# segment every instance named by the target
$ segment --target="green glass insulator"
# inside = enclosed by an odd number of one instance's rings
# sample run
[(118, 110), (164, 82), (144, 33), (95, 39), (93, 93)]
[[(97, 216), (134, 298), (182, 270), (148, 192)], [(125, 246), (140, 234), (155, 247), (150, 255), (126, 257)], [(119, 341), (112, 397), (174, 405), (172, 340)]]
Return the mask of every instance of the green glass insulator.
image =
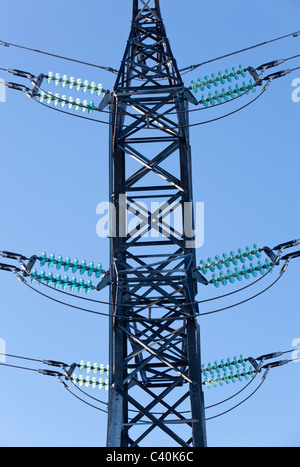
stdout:
[(206, 366), (203, 364), (202, 363), (201, 370), (202, 373), (205, 377), (206, 375)]
[(76, 374), (73, 374), (72, 377), (72, 381), (75, 385), (76, 384), (79, 382), (79, 379)]
[(43, 283), (46, 281), (46, 275), (45, 271), (41, 271), (39, 278), (39, 280), (42, 284)]
[(200, 270), (202, 274), (206, 275), (208, 272), (208, 270), (206, 264), (204, 260), (201, 260), (200, 263)]
[(102, 274), (102, 265), (100, 264), (98, 264), (96, 272), (96, 278), (100, 278)]
[(220, 286), (220, 282), (218, 276), (215, 274), (212, 275), (212, 279), (211, 281), (216, 288), (219, 288)]
[(211, 75), (211, 80), (214, 86), (217, 87), (218, 87), (219, 83), (217, 77), (213, 72)]
[(105, 369), (104, 364), (100, 364), (99, 370), (99, 374), (102, 375), (103, 374)]
[(51, 70), (48, 74), (47, 80), (48, 84), (51, 84), (52, 80), (54, 80), (54, 76), (52, 71)]
[(237, 80), (239, 80), (239, 75), (235, 67), (233, 67), (232, 70), (232, 76)]
[(48, 105), (51, 104), (53, 97), (52, 92), (47, 93), (48, 97), (47, 98), (47, 103)]
[(237, 266), (234, 271), (234, 274), (238, 281), (242, 281), (242, 275), (240, 270)]
[(231, 261), (233, 265), (237, 266), (238, 264), (238, 258), (237, 260), (236, 255), (234, 251), (231, 251), (230, 254), (229, 260)]
[(239, 65), (238, 73), (244, 78), (246, 77), (246, 74), (244, 69), (242, 65)]
[(60, 287), (62, 279), (60, 274), (57, 274), (55, 281), (55, 287), (58, 288)]
[(102, 94), (103, 88), (102, 84), (98, 84), (97, 92), (97, 96), (100, 96)]
[(214, 378), (214, 371), (212, 367), (212, 364), (209, 362), (207, 366), (207, 370)]
[(209, 389), (211, 388), (211, 383), (209, 379), (207, 378), (205, 378), (204, 384), (208, 390)]
[(252, 91), (253, 92), (254, 92), (255, 94), (256, 90), (255, 84), (253, 80), (250, 80), (249, 83), (249, 87)]
[(205, 76), (204, 79), (204, 84), (206, 88), (211, 89), (211, 85), (209, 76)]
[(68, 288), (69, 284), (69, 277), (67, 276), (65, 276), (63, 280), (63, 282), (62, 286), (63, 290), (66, 290)]
[(92, 377), (91, 384), (92, 388), (95, 389), (98, 384), (97, 379), (94, 377)]
[(94, 82), (92, 82), (90, 86), (90, 94), (93, 95), (96, 89), (96, 83)]
[(249, 93), (249, 90), (247, 85), (244, 81), (241, 88), (241, 90), (242, 90), (244, 94), (245, 92), (248, 96)]
[(69, 82), (69, 86), (68, 86), (70, 90), (73, 89), (73, 88), (75, 84), (75, 79), (74, 77), (70, 77)]
[(109, 389), (109, 381), (107, 378), (105, 381), (105, 391), (108, 391)]
[(75, 277), (73, 277), (70, 284), (70, 290), (73, 291), (75, 290), (77, 285), (77, 281)]
[(93, 285), (92, 284), (91, 280), (88, 280), (86, 285), (86, 289), (84, 290), (86, 290), (86, 294), (90, 294), (92, 290)]
[(197, 83), (193, 80), (192, 79), (191, 86), (191, 87), (194, 93), (198, 93), (198, 88)]
[(228, 93), (233, 100), (234, 98), (235, 100), (236, 96), (231, 86), (229, 86), (228, 91)]
[(216, 99), (218, 103), (222, 103), (222, 94), (220, 94), (217, 90), (215, 93), (215, 99)]
[(207, 259), (207, 263), (206, 265), (211, 272), (215, 272), (215, 268), (214, 263), (212, 259), (213, 258), (209, 258)]
[(216, 105), (216, 101), (214, 95), (211, 93), (208, 94), (208, 99), (210, 103), (212, 106)]
[(261, 258), (261, 254), (259, 250), (259, 248), (257, 244), (254, 244), (253, 247), (252, 254), (256, 256), (259, 260)]
[(216, 255), (218, 256), (215, 256), (215, 263), (216, 267), (220, 270), (222, 270), (223, 266), (222, 260), (221, 260), (220, 256)]
[(230, 358), (228, 358), (226, 362), (226, 365), (229, 370), (232, 371), (232, 363)]
[(76, 273), (79, 267), (79, 262), (77, 258), (75, 259), (74, 259), (72, 267), (72, 272), (75, 273)]
[(36, 282), (38, 276), (37, 271), (35, 268), (31, 273), (31, 282), (34, 283)]
[(80, 361), (79, 371), (82, 372), (83, 372), (86, 367), (85, 365), (85, 361), (83, 360)]
[[(218, 79), (221, 84), (223, 85), (227, 82), (225, 80), (222, 72), (218, 72)], [(224, 91), (223, 89), (222, 91)]]
[(243, 380), (243, 378), (240, 372), (239, 371), (238, 369), (235, 376), (237, 380), (238, 378), (238, 381), (242, 382)]
[(95, 105), (93, 101), (90, 101), (90, 103), (88, 109), (88, 113), (91, 114), (92, 114), (95, 108)]
[(67, 257), (64, 263), (65, 263), (64, 267), (64, 271), (66, 272), (70, 269), (71, 259), (68, 257)]
[(230, 99), (227, 91), (224, 87), (222, 90), (222, 95), (224, 99), (226, 102)]
[(82, 374), (81, 376), (80, 374), (79, 379), (79, 387), (81, 387), (85, 382), (85, 380)]
[(88, 361), (86, 365), (86, 367), (87, 375), (92, 369), (92, 365), (90, 361)]
[(204, 94), (203, 96), (202, 94), (201, 102), (202, 100), (202, 104), (206, 107), (209, 107), (209, 102)]
[(93, 374), (96, 374), (98, 372), (99, 368), (98, 363), (95, 362), (93, 366)]
[(242, 93), (241, 89), (238, 84), (235, 86), (235, 92), (239, 97)]
[(70, 97), (68, 101), (68, 108), (71, 109), (72, 109), (73, 105), (74, 105), (74, 101), (73, 97)]
[(244, 265), (242, 269), (242, 273), (246, 280), (247, 278), (247, 280), (250, 279), (250, 275), (248, 271), (248, 269), (246, 265)]
[(236, 367), (237, 368), (239, 368), (239, 361), (237, 357), (238, 356), (234, 356), (232, 363), (232, 365)]
[(49, 259), (48, 266), (50, 268), (52, 268), (54, 266), (55, 260), (55, 255), (53, 254), (51, 254)]
[(61, 102), (60, 103), (62, 108), (64, 108), (67, 102), (67, 98), (66, 95), (63, 95), (61, 99)]
[(87, 80), (86, 79), (83, 83), (83, 87), (82, 89), (83, 93), (86, 93), (88, 91), (89, 87), (89, 81)]
[(226, 277), (228, 281), (232, 284), (235, 283), (235, 277), (233, 272), (229, 269), (228, 268)]
[(243, 355), (240, 355), (239, 362), (244, 368), (246, 367), (246, 363), (245, 359)]
[(43, 252), (40, 259), (40, 266), (42, 267), (46, 264), (47, 260), (47, 256), (46, 252)]
[(265, 269), (270, 272), (272, 272), (272, 264), (268, 258), (265, 260)]
[(84, 279), (80, 279), (79, 283), (78, 284), (78, 292), (83, 292), (83, 291), (85, 287)]
[(98, 384), (99, 389), (102, 389), (103, 387), (103, 380), (104, 379), (100, 378), (99, 377)]
[(225, 76), (226, 80), (230, 83), (232, 82), (231, 72), (227, 69), (225, 71)]
[(60, 97), (59, 94), (56, 93), (55, 95), (54, 104), (56, 107), (58, 104), (60, 99), (58, 98)]
[(42, 92), (41, 90), (40, 95), (39, 101), (42, 103), (44, 101), (46, 94), (43, 90)]
[(81, 105), (81, 101), (80, 98), (77, 98), (76, 101), (75, 110), (78, 111)]
[(238, 260), (239, 260), (243, 263), (247, 262), (246, 261), (246, 259), (244, 255), (244, 251), (241, 249), (239, 249), (237, 254), (238, 258)]
[(67, 83), (68, 83), (68, 79), (67, 75), (63, 75), (61, 83), (61, 85), (63, 88), (66, 87)]
[(88, 268), (88, 276), (91, 277), (93, 275), (95, 267), (94, 268), (94, 264), (95, 263), (91, 262)]
[(261, 261), (258, 261), (256, 268), (256, 270), (260, 272), (261, 275), (264, 275), (265, 273), (265, 271), (263, 265)]
[(56, 87), (60, 82), (61, 80), (60, 78), (60, 74), (58, 73), (56, 73), (54, 83)]
[(219, 277), (222, 284), (222, 285), (226, 286), (228, 281), (227, 282), (226, 276), (224, 272), (221, 272)]
[(252, 274), (252, 276), (256, 278), (258, 274), (256, 269), (253, 263), (250, 263), (249, 269), (251, 274)]
[(86, 261), (82, 261), (80, 268), (80, 274), (83, 275), (86, 271)]
[(53, 281), (53, 274), (51, 271), (48, 275), (47, 280), (47, 285), (52, 285)]
[(254, 378), (255, 374), (254, 368), (252, 366), (248, 371), (248, 375), (252, 378)]
[(76, 82), (76, 91), (80, 91), (80, 90), (82, 86), (82, 81), (81, 79), (77, 79)]
[(220, 366), (221, 366), (223, 372), (226, 374), (227, 371), (226, 364), (225, 360), (222, 359), (220, 362)]
[(222, 256), (222, 261), (224, 265), (228, 268), (229, 268), (231, 264), (230, 261), (230, 260), (226, 254), (224, 253)]
[(86, 100), (84, 100), (82, 104), (83, 108), (82, 106), (82, 111), (83, 113), (86, 112), (86, 111), (88, 107), (88, 101)]
[(253, 257), (252, 253), (253, 253), (251, 249), (247, 246), (245, 249), (245, 254), (249, 261), (253, 261)]
[(205, 87), (203, 81), (200, 79), (202, 78), (198, 78), (197, 85), (198, 87), (202, 92), (205, 91)]
[(63, 261), (63, 257), (60, 255), (57, 259), (56, 266), (57, 270), (60, 270), (62, 266)]

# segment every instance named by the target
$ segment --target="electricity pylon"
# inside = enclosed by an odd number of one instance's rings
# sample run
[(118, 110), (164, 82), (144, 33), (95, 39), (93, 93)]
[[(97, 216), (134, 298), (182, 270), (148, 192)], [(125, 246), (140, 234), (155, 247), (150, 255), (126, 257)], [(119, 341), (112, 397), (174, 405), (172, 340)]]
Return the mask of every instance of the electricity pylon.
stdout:
[[(194, 219), (190, 141), (189, 134), (188, 102), (196, 103), (190, 91), (185, 88), (170, 47), (161, 15), (159, 0), (133, 0), (133, 17), (130, 35), (115, 85), (111, 107), (110, 158), (110, 199), (114, 208), (112, 213), (113, 225), (111, 239), (111, 296), (112, 300), (110, 330), (111, 380), (110, 389), (107, 445), (111, 447), (139, 447), (155, 428), (165, 433), (170, 443), (185, 447), (206, 447), (206, 434), (201, 376), (200, 333), (195, 316), (198, 312), (198, 305), (194, 304), (199, 276), (196, 270), (195, 247), (193, 234)], [(140, 222), (135, 228), (126, 228), (126, 216), (128, 212), (139, 216)], [(176, 207), (182, 216), (180, 233), (170, 219)], [(155, 202), (158, 207), (154, 212), (149, 209)]]

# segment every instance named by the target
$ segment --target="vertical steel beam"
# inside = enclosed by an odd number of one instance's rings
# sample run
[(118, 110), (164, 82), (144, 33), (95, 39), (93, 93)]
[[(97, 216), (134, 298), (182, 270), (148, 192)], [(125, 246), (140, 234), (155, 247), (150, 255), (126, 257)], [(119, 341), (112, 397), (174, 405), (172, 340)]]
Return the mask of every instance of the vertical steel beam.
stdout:
[[(176, 445), (202, 447), (206, 446), (206, 435), (201, 375), (200, 334), (196, 318), (198, 307), (194, 303), (198, 288), (192, 272), (196, 267), (195, 246), (184, 228), (186, 221), (194, 229), (193, 195), (188, 110), (189, 91), (185, 89), (165, 31), (158, 0), (133, 0), (133, 17), (131, 31), (115, 86), (111, 108), (110, 161), (110, 198), (116, 214), (115, 236), (111, 237), (111, 296), (110, 347), (111, 385), (110, 389), (107, 446), (112, 447), (137, 446), (157, 429)], [(139, 226), (124, 232), (125, 211), (133, 213), (138, 212)], [(169, 217), (175, 203), (180, 209), (182, 223), (181, 232)], [(148, 206), (161, 202), (154, 214)]]

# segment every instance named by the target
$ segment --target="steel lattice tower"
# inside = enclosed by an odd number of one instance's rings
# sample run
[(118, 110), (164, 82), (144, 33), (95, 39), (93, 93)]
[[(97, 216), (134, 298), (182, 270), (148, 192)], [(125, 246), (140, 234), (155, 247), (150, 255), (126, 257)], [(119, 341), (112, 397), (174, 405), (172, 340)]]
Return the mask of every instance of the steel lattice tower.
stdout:
[[(198, 306), (193, 304), (197, 291), (197, 276), (194, 244), (184, 230), (178, 232), (169, 215), (176, 206), (182, 213), (182, 225), (193, 225), (194, 210), (185, 207), (193, 205), (191, 159), (188, 121), (188, 102), (194, 102), (191, 93), (185, 88), (170, 47), (161, 15), (159, 0), (133, 0), (133, 15), (131, 32), (114, 89), (111, 111), (110, 156), (110, 199), (114, 207), (111, 217), (116, 220), (111, 237), (111, 293), (112, 301), (111, 312), (114, 316), (110, 323), (110, 354), (111, 378), (107, 446), (114, 447), (143, 446), (143, 442), (155, 428), (164, 432), (172, 445), (201, 447), (206, 446), (206, 436), (201, 376), (200, 331), (194, 315), (198, 313)], [(139, 213), (140, 225), (126, 231), (126, 210), (133, 213)], [(150, 212), (149, 206), (159, 202), (156, 212)]]

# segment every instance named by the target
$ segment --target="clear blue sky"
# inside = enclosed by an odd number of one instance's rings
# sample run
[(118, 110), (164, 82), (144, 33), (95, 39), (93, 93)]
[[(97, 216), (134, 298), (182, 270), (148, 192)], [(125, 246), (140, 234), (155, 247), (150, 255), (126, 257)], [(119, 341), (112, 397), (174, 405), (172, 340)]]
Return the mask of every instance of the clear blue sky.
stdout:
[[(26, 255), (48, 253), (108, 264), (108, 241), (96, 236), (96, 206), (108, 198), (108, 126), (72, 118), (44, 108), (15, 91), (7, 91), (7, 103), (0, 103), (1, 144), (0, 249), (19, 252)], [(300, 236), (299, 205), (299, 140), (300, 104), (292, 101), (292, 80), (300, 77), (300, 71), (274, 82), (262, 98), (242, 112), (216, 123), (195, 127), (191, 131), (195, 200), (205, 202), (205, 243), (197, 253), (198, 260), (249, 245), (271, 246)], [(53, 1), (45, 6), (33, 0), (11, 2), (0, 0), (0, 39), (114, 68), (119, 68), (130, 28), (132, 2), (128, 0), (101, 0), (91, 3)], [(161, 0), (161, 9), (173, 51), (180, 68), (279, 36), (299, 30), (300, 6), (298, 0), (262, 0), (258, 6), (244, 3), (225, 5), (219, 0), (209, 3), (197, 0)], [(67, 393), (55, 379), (7, 368), (0, 368), (0, 446), (106, 446), (106, 416), (86, 406)], [(71, 363), (82, 359), (108, 363), (108, 320), (57, 305), (33, 293), (9, 274), (1, 272), (0, 338), (5, 339), (8, 353), (40, 359), (55, 359)], [(255, 357), (267, 352), (290, 349), (293, 339), (300, 337), (299, 298), (299, 260), (291, 263), (285, 276), (272, 290), (246, 305), (200, 320), (203, 363), (242, 354)], [(300, 364), (293, 364), (272, 370), (261, 390), (246, 403), (234, 411), (207, 424), (209, 446), (298, 446)], [(17, 68), (36, 74), (52, 71), (102, 83), (105, 88), (112, 89), (114, 76), (103, 71), (14, 48), (0, 47), (0, 67)], [(204, 67), (185, 76), (187, 86), (191, 79), (241, 64), (256, 66), (268, 61), (299, 54), (300, 40), (290, 38)], [(206, 405), (227, 397), (237, 389), (233, 387), (205, 391)], [(216, 290), (200, 289), (198, 298), (214, 295)], [(26, 83), (2, 72), (1, 79)], [(299, 59), (284, 65), (283, 69), (300, 65)], [(155, 432), (154, 445), (160, 446), (160, 432)], [(194, 122), (203, 120), (201, 111), (192, 117)], [(218, 114), (213, 111), (203, 112), (210, 117)], [(98, 311), (107, 312), (106, 306), (100, 306)], [(206, 416), (216, 415), (212, 409)]]

